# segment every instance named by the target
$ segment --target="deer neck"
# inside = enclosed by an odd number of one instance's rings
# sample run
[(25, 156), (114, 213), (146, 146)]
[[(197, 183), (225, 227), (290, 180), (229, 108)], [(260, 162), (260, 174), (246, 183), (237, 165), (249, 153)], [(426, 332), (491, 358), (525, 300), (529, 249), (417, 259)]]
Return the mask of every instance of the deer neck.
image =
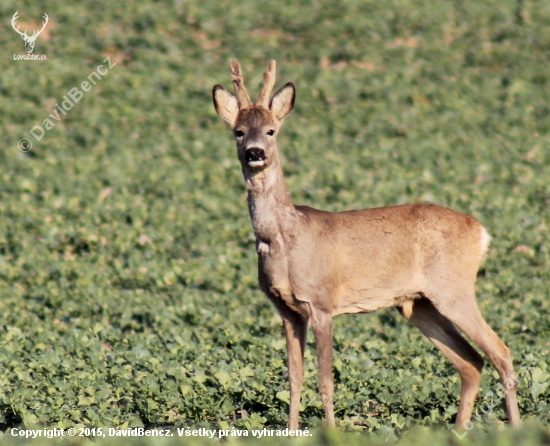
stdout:
[(251, 220), (258, 243), (270, 243), (277, 239), (287, 240), (296, 232), (297, 213), (286, 185), (278, 155), (277, 154), (268, 168), (258, 172), (251, 172), (243, 170), (248, 196), (248, 204)]

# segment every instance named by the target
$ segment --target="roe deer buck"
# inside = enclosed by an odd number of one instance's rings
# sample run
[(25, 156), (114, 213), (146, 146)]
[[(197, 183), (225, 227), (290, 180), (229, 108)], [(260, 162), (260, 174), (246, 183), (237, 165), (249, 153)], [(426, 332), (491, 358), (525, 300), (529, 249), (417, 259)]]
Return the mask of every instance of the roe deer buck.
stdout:
[(255, 235), (259, 266), (258, 270), (260, 286), (279, 312), (283, 320), (287, 346), (290, 392), (289, 429), (298, 429), (300, 399), (303, 381), (303, 359), (308, 322), (312, 326), (317, 348), (320, 392), (328, 425), (334, 427), (332, 360), (332, 317), (347, 313), (366, 313), (395, 305), (402, 315), (419, 329), (457, 367), (462, 383), (460, 404), (455, 425), (461, 426), (470, 419), (480, 384), (483, 359), (458, 331), (454, 324), (484, 352), (498, 372), (505, 388), (507, 410), (510, 424), (518, 427), (520, 419), (516, 398), (516, 388), (510, 351), (485, 322), (476, 304), (475, 285), (477, 272), (490, 240), (488, 233), (473, 217), (434, 205), (413, 204), (334, 213), (294, 205), (285, 182), (275, 139), (283, 121), (293, 109), (296, 87), (288, 82), (269, 100), (275, 83), (275, 61), (269, 61), (262, 88), (256, 102), (252, 103), (244, 85), (240, 65), (233, 58), (231, 68), (236, 97), (219, 85), (213, 87), (213, 100), (217, 113), (230, 125), (236, 139), (237, 151), (248, 194), (248, 207)]

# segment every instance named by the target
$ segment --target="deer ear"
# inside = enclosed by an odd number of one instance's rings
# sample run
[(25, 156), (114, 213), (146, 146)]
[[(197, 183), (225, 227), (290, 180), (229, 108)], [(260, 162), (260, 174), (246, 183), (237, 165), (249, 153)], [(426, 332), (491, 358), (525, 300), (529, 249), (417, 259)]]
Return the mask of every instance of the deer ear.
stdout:
[(294, 106), (295, 96), (295, 87), (293, 83), (289, 82), (280, 89), (273, 97), (270, 103), (269, 107), (271, 111), (275, 118), (281, 121), (291, 112)]
[(237, 99), (230, 93), (220, 85), (215, 85), (213, 89), (213, 100), (216, 111), (220, 117), (231, 125), (233, 125), (237, 117), (239, 111), (239, 107)]

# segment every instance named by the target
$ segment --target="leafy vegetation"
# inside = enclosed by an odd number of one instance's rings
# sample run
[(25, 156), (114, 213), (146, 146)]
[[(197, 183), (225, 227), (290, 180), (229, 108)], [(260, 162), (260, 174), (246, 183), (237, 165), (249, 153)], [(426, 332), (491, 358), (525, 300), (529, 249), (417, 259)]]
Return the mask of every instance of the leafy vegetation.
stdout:
[[(257, 91), (268, 58), (278, 60), (279, 84), (291, 80), (297, 84), (297, 104), (279, 138), (287, 181), (295, 202), (333, 211), (410, 202), (430, 202), (475, 215), (495, 237), (478, 282), (480, 307), (486, 319), (512, 350), (520, 374), (519, 411), (533, 425), (515, 433), (492, 431), (507, 418), (502, 400), (490, 411), (480, 397), (474, 428), (460, 444), (545, 444), (550, 418), (550, 255), (548, 243), (550, 194), (550, 72), (550, 3), (545, 1), (493, 0), (452, 2), (408, 0), (377, 1), (209, 2), (175, 0), (171, 2), (26, 1), (0, 3), (4, 57), (0, 62), (0, 127), (5, 150), (1, 151), (0, 227), (0, 422), (3, 430), (24, 426), (73, 427), (195, 426), (244, 429), (283, 428), (287, 420), (286, 354), (281, 322), (257, 286), (254, 242), (232, 137), (214, 112), (210, 90), (218, 82), (230, 88), (229, 57), (240, 59), (251, 91)], [(460, 441), (444, 427), (451, 426), (457, 409), (460, 381), (452, 365), (392, 309), (370, 315), (338, 317), (335, 322), (335, 408), (340, 430), (375, 432), (363, 442), (403, 436), (402, 445), (428, 436), (448, 445)], [(74, 86), (78, 87), (108, 57), (116, 64), (39, 142), (27, 132), (41, 124)], [(48, 61), (14, 61), (11, 54), (24, 53), (24, 43), (8, 24), (16, 9), (27, 24), (47, 13), (51, 21), (36, 43), (35, 54), (47, 53)], [(309, 337), (301, 418), (304, 426), (316, 427), (324, 415), (317, 387), (313, 337)], [(498, 375), (489, 364), (484, 370), (481, 397), (498, 390)], [(28, 137), (34, 145), (28, 153), (18, 150), (18, 140)]]

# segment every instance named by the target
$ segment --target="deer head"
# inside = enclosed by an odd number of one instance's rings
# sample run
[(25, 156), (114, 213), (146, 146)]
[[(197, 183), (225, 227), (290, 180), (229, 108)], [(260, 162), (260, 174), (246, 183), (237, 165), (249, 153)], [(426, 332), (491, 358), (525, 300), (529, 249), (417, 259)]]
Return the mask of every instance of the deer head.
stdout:
[(284, 119), (293, 109), (295, 97), (295, 88), (293, 83), (286, 83), (269, 101), (275, 82), (276, 63), (273, 59), (269, 61), (267, 69), (264, 74), (264, 84), (255, 103), (253, 104), (244, 85), (244, 78), (238, 60), (232, 59), (230, 63), (236, 97), (230, 93), (220, 85), (215, 85), (213, 89), (213, 99), (216, 110), (220, 117), (230, 124), (236, 140), (239, 162), (240, 160), (245, 176), (262, 171), (274, 163), (278, 163), (276, 137)]
[(28, 54), (30, 54), (34, 51), (35, 42), (38, 37), (44, 29), (49, 21), (49, 17), (45, 12), (44, 16), (45, 22), (43, 22), (42, 29), (38, 30), (34, 30), (32, 36), (28, 36), (26, 32), (20, 32), (18, 26), (16, 29), (16, 21), (18, 18), (18, 11), (12, 16), (12, 26), (15, 31), (20, 34), (22, 38), (25, 42), (25, 47)]

